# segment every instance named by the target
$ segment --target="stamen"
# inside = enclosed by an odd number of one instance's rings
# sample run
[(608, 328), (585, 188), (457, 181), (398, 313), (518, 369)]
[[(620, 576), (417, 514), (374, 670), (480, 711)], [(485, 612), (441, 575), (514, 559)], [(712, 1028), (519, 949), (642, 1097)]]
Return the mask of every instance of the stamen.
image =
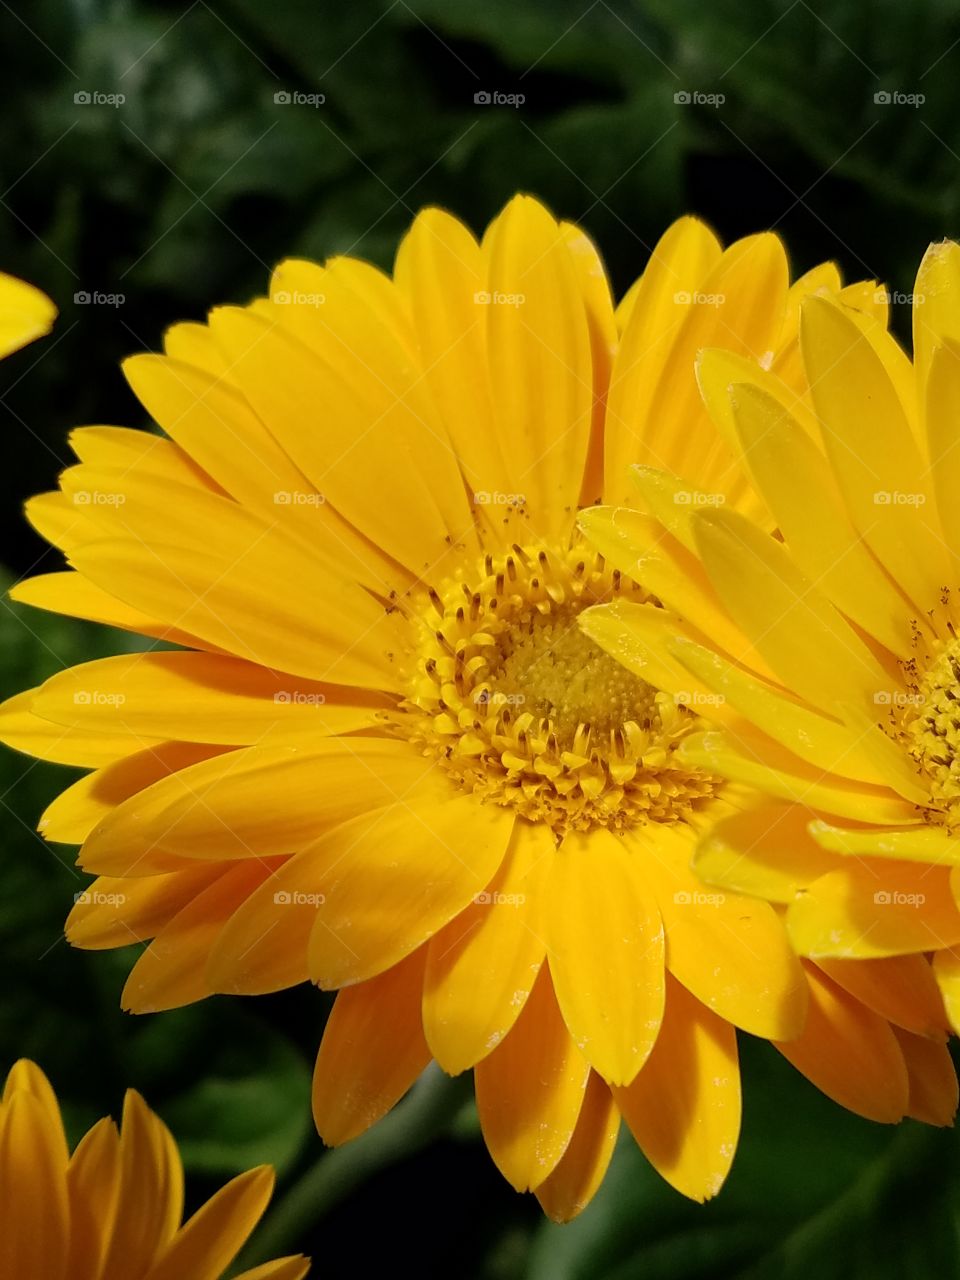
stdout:
[(894, 739), (902, 743), (917, 766), (918, 775), (929, 788), (930, 804), (924, 812), (927, 820), (947, 827), (952, 832), (960, 830), (960, 718), (957, 713), (960, 700), (960, 643), (950, 626), (951, 640), (938, 644), (924, 667), (912, 660), (903, 664), (908, 692), (888, 695), (892, 703), (888, 723), (883, 726)]
[[(602, 556), (585, 557), (583, 543), (570, 548), (514, 545), (505, 555), (487, 554), (476, 568), (466, 564), (455, 578), (424, 596), (422, 608), (411, 610), (415, 639), (408, 657), (410, 692), (393, 727), (434, 757), (459, 786), (494, 804), (513, 806), (525, 819), (547, 822), (557, 834), (603, 826), (619, 832), (639, 823), (687, 821), (717, 793), (719, 780), (680, 764), (675, 751), (683, 738), (702, 725), (695, 715), (602, 652), (577, 625), (580, 610), (616, 597), (642, 604), (650, 599), (639, 584), (608, 568)], [(430, 624), (433, 611), (442, 613), (441, 625)]]

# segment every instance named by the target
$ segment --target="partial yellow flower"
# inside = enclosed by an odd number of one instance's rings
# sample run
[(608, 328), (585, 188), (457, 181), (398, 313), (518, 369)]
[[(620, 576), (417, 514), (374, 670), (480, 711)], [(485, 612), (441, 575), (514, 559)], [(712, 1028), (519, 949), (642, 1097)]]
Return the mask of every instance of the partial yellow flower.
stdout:
[[(262, 1216), (272, 1194), (274, 1175), (270, 1166), (260, 1166), (233, 1179), (182, 1224), (184, 1185), (179, 1153), (170, 1132), (134, 1089), (127, 1092), (120, 1129), (107, 1117), (92, 1127), (71, 1154), (64, 1131), (58, 1101), (44, 1073), (33, 1063), (23, 1058), (9, 1071), (0, 1104), (0, 1275), (18, 1280), (219, 1280)], [(277, 1260), (245, 1272), (236, 1280), (300, 1280), (309, 1273), (309, 1260), (299, 1256)]]
[(0, 359), (8, 355), (49, 332), (58, 312), (50, 299), (34, 286), (0, 271)]
[(775, 907), (739, 893), (709, 891), (688, 869), (699, 831), (740, 813), (750, 797), (711, 766), (682, 763), (680, 745), (704, 723), (655, 673), (629, 674), (576, 627), (584, 607), (613, 600), (641, 605), (687, 577), (666, 558), (635, 576), (587, 547), (575, 528), (580, 508), (625, 497), (629, 461), (681, 468), (699, 495), (731, 480), (730, 503), (757, 503), (704, 414), (692, 372), (699, 348), (720, 343), (732, 359), (797, 380), (796, 330), (801, 299), (815, 291), (872, 309), (874, 285), (842, 290), (835, 268), (824, 265), (791, 286), (783, 246), (773, 234), (748, 237), (725, 250), (699, 221), (683, 218), (661, 239), (642, 278), (615, 313), (602, 265), (590, 240), (528, 197), (517, 197), (477, 242), (461, 223), (435, 208), (421, 213), (400, 248), (392, 279), (357, 260), (282, 263), (267, 297), (170, 330), (165, 353), (127, 361), (128, 380), (167, 437), (97, 426), (73, 434), (80, 463), (28, 508), (36, 527), (65, 551), (72, 568), (18, 585), (17, 600), (130, 629), (181, 646), (81, 665), (8, 702), (0, 729), (14, 747), (95, 769), (52, 804), (40, 826), (50, 840), (83, 843), (81, 866), (100, 876), (68, 922), (74, 944), (108, 948), (151, 937), (124, 990), (125, 1007), (144, 1013), (220, 992), (258, 994), (309, 980), (340, 992), (320, 1046), (314, 1089), (315, 1121), (330, 1144), (356, 1136), (392, 1106), (433, 1057), (450, 1074), (474, 1068), (481, 1128), (496, 1163), (517, 1189), (533, 1189), (554, 1218), (573, 1217), (600, 1185), (622, 1116), (656, 1169), (685, 1195), (704, 1200), (720, 1189), (735, 1152), (741, 1116), (736, 1027), (780, 1043), (800, 1036), (811, 999), (820, 1008), (824, 1051), (800, 1064), (819, 1087), (865, 1114), (894, 1121), (913, 1108), (906, 1069), (888, 1022), (800, 965)]
[[(585, 633), (639, 675), (655, 664), (663, 684), (715, 721), (713, 730), (688, 736), (676, 754), (687, 763), (763, 790), (769, 798), (759, 808), (721, 820), (700, 842), (694, 866), (706, 880), (780, 905), (795, 949), (828, 978), (892, 1021), (908, 1072), (922, 1073), (911, 1087), (911, 1102), (929, 1117), (951, 1115), (956, 1104), (956, 1084), (944, 1045), (916, 1037), (939, 1025), (938, 1009), (944, 1001), (953, 1030), (960, 1030), (960, 589), (960, 245), (933, 244), (920, 267), (913, 299), (914, 355), (912, 363), (884, 327), (837, 297), (810, 296), (801, 305), (800, 345), (804, 382), (785, 382), (772, 370), (707, 349), (699, 360), (699, 383), (717, 429), (767, 514), (752, 519), (726, 506), (677, 506), (668, 495), (684, 482), (666, 472), (638, 476), (642, 510), (602, 508), (582, 517), (597, 547), (624, 572), (648, 581), (646, 558), (672, 562), (675, 573), (657, 592), (666, 609), (620, 602), (583, 615)], [(811, 1022), (785, 1051), (795, 1060), (817, 1050)]]

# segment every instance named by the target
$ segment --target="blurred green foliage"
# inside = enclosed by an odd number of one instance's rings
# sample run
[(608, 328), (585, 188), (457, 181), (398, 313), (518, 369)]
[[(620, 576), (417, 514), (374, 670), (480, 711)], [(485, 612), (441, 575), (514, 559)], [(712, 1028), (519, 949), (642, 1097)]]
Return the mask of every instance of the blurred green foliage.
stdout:
[[(6, 464), (0, 475), (1, 558), (15, 578), (55, 562), (23, 523), (19, 504), (70, 462), (65, 433), (80, 422), (143, 422), (116, 366), (123, 354), (157, 347), (166, 324), (263, 291), (272, 265), (283, 256), (357, 253), (386, 267), (415, 208), (432, 201), (450, 207), (479, 230), (517, 188), (532, 191), (597, 238), (619, 292), (638, 274), (656, 237), (680, 212), (699, 212), (727, 238), (771, 226), (784, 233), (797, 271), (832, 256), (850, 277), (879, 277), (906, 295), (926, 242), (960, 231), (960, 140), (956, 113), (960, 9), (941, 0), (810, 3), (804, 0), (356, 0), (353, 4), (298, 0), (40, 0), (0, 8), (0, 67), (7, 97), (0, 141), (0, 266), (46, 287), (62, 309), (55, 335), (0, 368)], [(313, 1250), (321, 1276), (366, 1274), (402, 1259), (424, 1275), (543, 1280), (875, 1278), (958, 1274), (960, 1152), (952, 1133), (873, 1127), (833, 1108), (765, 1046), (744, 1041), (746, 1106), (743, 1144), (727, 1189), (708, 1207), (688, 1205), (655, 1177), (629, 1141), (622, 1142), (605, 1188), (581, 1219), (563, 1230), (543, 1223), (534, 1204), (509, 1192), (483, 1153), (460, 1093), (430, 1111), (432, 1125), (413, 1134), (414, 1110), (356, 1150), (322, 1157), (309, 1117), (309, 1069), (330, 1000), (307, 988), (248, 1003), (223, 1000), (140, 1020), (119, 1013), (119, 993), (133, 954), (70, 952), (60, 926), (81, 881), (71, 850), (45, 845), (33, 831), (41, 810), (73, 774), (5, 753), (2, 758), (3, 892), (0, 896), (0, 1059), (32, 1054), (51, 1072), (74, 1132), (120, 1103), (125, 1085), (140, 1087), (178, 1134), (196, 1198), (224, 1176), (263, 1159), (275, 1162), (291, 1195), (273, 1230), (299, 1229), (285, 1245)], [(3, 692), (17, 691), (65, 665), (129, 647), (131, 638), (5, 605), (0, 611)], [(78, 300), (88, 294), (123, 294), (117, 306)], [(524, 96), (516, 107), (481, 100), (495, 93)], [(894, 319), (904, 337), (909, 308), (898, 305)]]

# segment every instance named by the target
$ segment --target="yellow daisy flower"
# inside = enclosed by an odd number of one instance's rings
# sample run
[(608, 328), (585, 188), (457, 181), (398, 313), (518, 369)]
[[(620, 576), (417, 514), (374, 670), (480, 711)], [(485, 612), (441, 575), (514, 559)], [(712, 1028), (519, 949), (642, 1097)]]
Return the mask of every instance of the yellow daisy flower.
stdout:
[[(876, 1096), (946, 1119), (956, 1107), (956, 1083), (942, 1036), (922, 1039), (941, 1026), (944, 1003), (953, 1030), (960, 1031), (960, 638), (960, 447), (960, 245), (948, 242), (932, 245), (919, 270), (913, 301), (914, 358), (911, 362), (882, 324), (837, 297), (809, 296), (801, 305), (799, 353), (805, 379), (791, 385), (777, 371), (715, 349), (702, 352), (697, 377), (733, 470), (754, 487), (758, 509), (752, 518), (718, 503), (696, 509), (675, 499), (684, 482), (666, 469), (636, 474), (642, 512), (612, 507), (586, 512), (581, 521), (609, 562), (651, 585), (648, 562), (669, 566), (652, 586), (666, 608), (619, 601), (583, 615), (584, 632), (633, 671), (701, 708), (714, 727), (686, 737), (676, 755), (687, 764), (763, 790), (765, 802), (721, 821), (700, 841), (694, 867), (709, 882), (780, 904), (793, 945), (818, 983), (819, 1021), (844, 988), (894, 1024), (894, 1036), (875, 1027), (868, 1074), (883, 1066), (887, 1087), (876, 1077)], [(803, 1035), (783, 1049), (799, 1065), (817, 1050), (818, 1028), (810, 1020)]]
[[(684, 218), (668, 231), (616, 313), (599, 257), (584, 233), (518, 196), (478, 241), (454, 218), (434, 208), (421, 213), (400, 247), (392, 279), (357, 260), (282, 263), (267, 297), (170, 330), (163, 355), (137, 355), (124, 366), (131, 385), (166, 436), (100, 426), (73, 434), (80, 463), (28, 508), (35, 526), (64, 551), (72, 568), (19, 584), (14, 598), (181, 645), (84, 664), (7, 703), (0, 730), (12, 746), (95, 770), (52, 804), (40, 826), (49, 840), (82, 843), (81, 866), (99, 876), (68, 922), (75, 945), (107, 948), (152, 938), (125, 985), (124, 1006), (143, 1013), (222, 993), (260, 994), (309, 980), (339, 993), (318, 1054), (313, 1109), (323, 1139), (338, 1144), (365, 1130), (403, 1094), (432, 1057), (450, 1074), (474, 1068), (480, 1124), (495, 1162), (516, 1188), (534, 1190), (552, 1217), (571, 1218), (600, 1185), (622, 1115), (654, 1167), (685, 1195), (704, 1200), (720, 1189), (736, 1149), (741, 1105), (735, 1027), (780, 1042), (799, 1036), (817, 977), (804, 974), (775, 907), (737, 892), (711, 893), (688, 870), (698, 830), (740, 811), (745, 798), (712, 767), (681, 763), (680, 744), (703, 724), (693, 709), (625, 670), (577, 629), (581, 609), (610, 600), (640, 604), (662, 594), (654, 573), (633, 577), (587, 547), (575, 528), (580, 508), (627, 496), (627, 463), (687, 459), (698, 490), (713, 491), (727, 462), (696, 392), (693, 357), (705, 344), (796, 381), (799, 302), (815, 291), (871, 309), (874, 285), (842, 289), (835, 269), (824, 265), (791, 286), (783, 247), (774, 235), (751, 236), (724, 250), (700, 222)], [(865, 1097), (851, 1027), (833, 1024), (803, 1069), (826, 1092), (879, 1119), (900, 1119), (906, 1101)], [(841, 991), (841, 1013), (893, 1038), (889, 1025)], [(754, 492), (744, 480), (727, 497), (752, 511)]]
[[(134, 1089), (127, 1091), (120, 1128), (106, 1117), (93, 1126), (70, 1154), (56, 1095), (42, 1070), (24, 1058), (9, 1071), (0, 1104), (0, 1274), (19, 1280), (219, 1280), (263, 1214), (272, 1194), (274, 1175), (270, 1166), (260, 1166), (231, 1180), (182, 1224), (184, 1188), (180, 1155), (170, 1132)], [(277, 1260), (244, 1272), (237, 1280), (301, 1280), (309, 1272), (309, 1261), (301, 1256)]]
[(17, 278), (0, 272), (0, 359), (7, 356), (50, 331), (57, 314), (55, 306), (39, 289)]

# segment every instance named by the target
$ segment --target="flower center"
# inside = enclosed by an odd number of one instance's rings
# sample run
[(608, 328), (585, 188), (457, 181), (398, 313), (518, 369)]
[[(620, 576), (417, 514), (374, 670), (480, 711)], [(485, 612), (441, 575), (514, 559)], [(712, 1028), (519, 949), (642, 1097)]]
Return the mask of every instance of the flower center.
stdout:
[(938, 820), (952, 830), (960, 829), (960, 640), (954, 638), (941, 649), (921, 676), (913, 679), (911, 692), (906, 695), (904, 709), (899, 728), (908, 750), (929, 786), (931, 797), (931, 820)]
[(623, 667), (589, 639), (577, 624), (578, 607), (533, 616), (524, 630), (512, 628), (502, 636), (502, 658), (490, 677), (489, 702), (520, 706), (539, 718), (549, 718), (559, 739), (572, 743), (581, 724), (589, 726), (594, 735), (607, 735), (630, 720), (648, 727), (659, 722), (655, 688)]
[(717, 792), (719, 781), (677, 762), (675, 752), (682, 738), (701, 725), (696, 716), (604, 653), (578, 628), (577, 617), (584, 608), (618, 598), (645, 603), (649, 595), (581, 544), (565, 550), (544, 546), (517, 546), (498, 556), (488, 554), (479, 565), (468, 564), (439, 590), (412, 601), (408, 612), (415, 636), (408, 663), (410, 690), (397, 723), (400, 732), (436, 758), (457, 784), (494, 803), (513, 806), (527, 819), (546, 822), (558, 833), (604, 826), (618, 831), (645, 821), (668, 822), (687, 820)]

